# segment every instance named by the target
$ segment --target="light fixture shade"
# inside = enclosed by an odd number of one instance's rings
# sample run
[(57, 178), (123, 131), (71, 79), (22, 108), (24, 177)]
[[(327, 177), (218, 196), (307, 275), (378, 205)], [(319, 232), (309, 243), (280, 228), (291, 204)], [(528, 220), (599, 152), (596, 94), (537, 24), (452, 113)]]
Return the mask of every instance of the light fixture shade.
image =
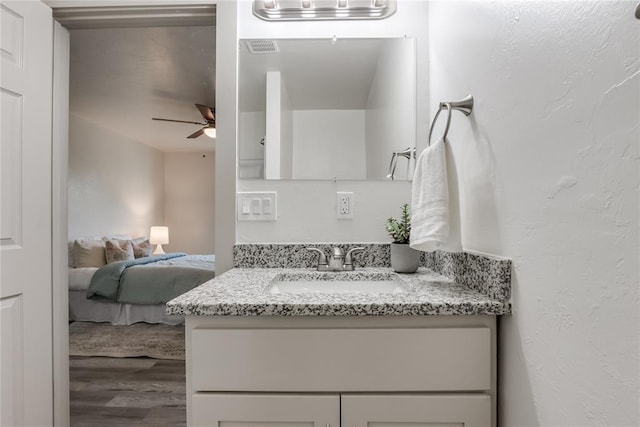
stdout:
[(214, 127), (208, 127), (204, 129), (204, 131), (205, 135), (211, 138), (216, 138), (216, 128)]
[(164, 226), (152, 226), (150, 230), (149, 241), (151, 244), (155, 244), (160, 245), (169, 243), (169, 236), (168, 227)]

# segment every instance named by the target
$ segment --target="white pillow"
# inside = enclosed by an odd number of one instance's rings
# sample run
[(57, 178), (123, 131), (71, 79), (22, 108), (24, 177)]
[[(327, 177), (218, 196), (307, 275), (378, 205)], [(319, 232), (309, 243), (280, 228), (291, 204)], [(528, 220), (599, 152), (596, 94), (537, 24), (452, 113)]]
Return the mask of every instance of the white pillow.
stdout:
[(81, 239), (74, 240), (74, 265), (76, 268), (99, 267), (106, 265), (105, 249), (103, 240)]
[(75, 266), (74, 244), (74, 240), (70, 240), (72, 241), (68, 241), (68, 265), (70, 268), (74, 268)]

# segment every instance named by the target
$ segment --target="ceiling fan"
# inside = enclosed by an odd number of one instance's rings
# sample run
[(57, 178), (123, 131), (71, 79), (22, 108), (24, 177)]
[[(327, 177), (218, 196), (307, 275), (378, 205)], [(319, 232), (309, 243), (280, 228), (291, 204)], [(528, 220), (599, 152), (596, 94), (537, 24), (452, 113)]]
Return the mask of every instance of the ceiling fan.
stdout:
[(152, 120), (186, 123), (195, 124), (203, 126), (202, 128), (186, 137), (189, 138), (196, 138), (204, 134), (205, 134), (211, 138), (216, 138), (215, 117), (215, 109), (211, 107), (200, 104), (195, 104), (198, 109), (203, 117), (203, 121), (201, 122), (179, 120), (160, 118), (152, 118)]

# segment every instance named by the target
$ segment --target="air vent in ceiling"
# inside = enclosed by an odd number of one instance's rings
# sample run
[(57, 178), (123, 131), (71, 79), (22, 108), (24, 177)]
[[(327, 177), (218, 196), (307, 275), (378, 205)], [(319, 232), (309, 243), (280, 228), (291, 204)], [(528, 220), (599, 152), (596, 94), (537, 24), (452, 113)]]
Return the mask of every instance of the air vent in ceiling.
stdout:
[(276, 40), (247, 40), (245, 43), (250, 53), (257, 54), (265, 54), (278, 53), (279, 49)]

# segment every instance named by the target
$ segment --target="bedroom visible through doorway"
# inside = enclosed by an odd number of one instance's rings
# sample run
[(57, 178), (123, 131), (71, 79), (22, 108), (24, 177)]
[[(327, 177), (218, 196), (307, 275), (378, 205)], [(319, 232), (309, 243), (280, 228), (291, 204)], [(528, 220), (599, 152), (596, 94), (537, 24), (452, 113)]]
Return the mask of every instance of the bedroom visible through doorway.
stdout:
[[(160, 26), (151, 19), (130, 25), (120, 22), (114, 27), (101, 23), (99, 28), (91, 28), (92, 24), (69, 28), (70, 38), (68, 205), (69, 275), (69, 299), (71, 304), (82, 294), (82, 303), (107, 304), (114, 317), (88, 319), (105, 329), (112, 323), (132, 323), (128, 335), (139, 333), (138, 342), (148, 342), (147, 351), (181, 328), (182, 319), (164, 315), (164, 300), (212, 278), (215, 266), (214, 228), (215, 140), (203, 135), (196, 138), (186, 138), (200, 128), (196, 124), (153, 121), (153, 117), (173, 118), (199, 123), (203, 117), (195, 104), (215, 107), (215, 6), (208, 6), (210, 22), (203, 22), (201, 9), (197, 18)], [(84, 355), (71, 357), (71, 423), (86, 425), (86, 399), (111, 400), (102, 403), (105, 418), (94, 420), (97, 424), (107, 422), (113, 411), (131, 404), (130, 399), (144, 400), (149, 408), (161, 408), (148, 413), (172, 412), (171, 419), (179, 418), (181, 397), (175, 398), (184, 388), (184, 361), (165, 362), (164, 356), (144, 351), (134, 358), (124, 357), (108, 361), (98, 347), (110, 344), (91, 342), (92, 333), (89, 327), (81, 336)], [(169, 243), (162, 245), (167, 255), (178, 254), (175, 258), (162, 259), (165, 268), (191, 272), (182, 283), (164, 291), (164, 295), (144, 296), (144, 280), (132, 283), (126, 302), (107, 301), (103, 295), (87, 300), (86, 293), (92, 278), (101, 267), (110, 265), (108, 251), (117, 251), (115, 263), (137, 245), (147, 245), (151, 226), (166, 226), (169, 230)], [(148, 386), (139, 384), (115, 396), (100, 395), (99, 389), (110, 372), (139, 372), (135, 360), (148, 360), (149, 372), (161, 366), (170, 377), (166, 389), (149, 394)], [(144, 262), (130, 276), (149, 276), (153, 282), (159, 274)], [(71, 324), (74, 335), (84, 324)], [(70, 322), (78, 311), (70, 305)], [(131, 258), (137, 264), (144, 256)], [(86, 313), (100, 311), (84, 307)], [(78, 374), (85, 384), (77, 385)], [(135, 325), (145, 325), (142, 333)], [(147, 371), (140, 371), (141, 381)], [(96, 253), (100, 259), (94, 266)], [(180, 265), (186, 259), (189, 266)]]

